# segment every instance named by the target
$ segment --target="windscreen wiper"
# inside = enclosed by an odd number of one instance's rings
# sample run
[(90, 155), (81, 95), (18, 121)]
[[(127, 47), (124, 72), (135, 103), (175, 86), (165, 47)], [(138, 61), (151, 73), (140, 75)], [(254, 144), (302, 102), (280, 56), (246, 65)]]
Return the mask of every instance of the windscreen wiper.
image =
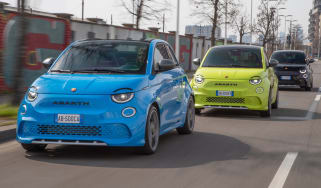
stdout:
[(64, 73), (73, 73), (69, 70), (52, 70), (49, 72), (53, 72)]
[(91, 69), (77, 70), (73, 70), (72, 73), (94, 73), (98, 72), (103, 73), (124, 73), (126, 72), (121, 70), (107, 69), (102, 69), (94, 68), (96, 69)]

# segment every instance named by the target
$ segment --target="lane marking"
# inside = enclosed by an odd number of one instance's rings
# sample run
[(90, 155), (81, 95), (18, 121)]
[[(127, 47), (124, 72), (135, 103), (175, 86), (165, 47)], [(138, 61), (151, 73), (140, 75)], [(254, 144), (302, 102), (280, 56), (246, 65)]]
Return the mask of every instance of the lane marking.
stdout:
[(320, 101), (321, 97), (320, 93), (319, 95), (316, 96), (315, 101)]
[(298, 155), (297, 151), (296, 153), (288, 153), (284, 159), (278, 170), (268, 188), (283, 188), (284, 185), (292, 167)]

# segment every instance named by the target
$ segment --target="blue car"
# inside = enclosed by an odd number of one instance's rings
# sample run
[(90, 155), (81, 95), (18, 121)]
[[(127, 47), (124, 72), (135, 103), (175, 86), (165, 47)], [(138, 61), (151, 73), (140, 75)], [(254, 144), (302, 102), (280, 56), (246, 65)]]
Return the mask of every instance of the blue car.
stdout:
[(159, 142), (159, 136), (175, 129), (181, 134), (191, 134), (194, 128), (195, 120), (194, 97), (185, 72), (180, 66), (171, 47), (167, 42), (160, 40), (139, 41), (117, 40), (85, 40), (72, 43), (57, 59), (49, 58), (44, 61), (43, 65), (50, 70), (35, 81), (28, 90), (22, 102), (18, 113), (17, 130), (17, 139), (26, 151), (42, 151), (49, 144), (124, 147), (138, 147), (148, 154), (154, 153), (157, 149)]

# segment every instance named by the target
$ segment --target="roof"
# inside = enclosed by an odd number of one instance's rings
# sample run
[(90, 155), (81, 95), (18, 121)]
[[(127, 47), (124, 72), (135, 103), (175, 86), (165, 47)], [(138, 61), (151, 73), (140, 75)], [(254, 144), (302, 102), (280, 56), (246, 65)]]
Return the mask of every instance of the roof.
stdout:
[(282, 52), (289, 53), (306, 53), (304, 51), (296, 50), (279, 50), (277, 51), (272, 52), (274, 53), (278, 53)]
[(230, 48), (236, 49), (234, 48), (247, 49), (259, 49), (259, 51), (262, 47), (261, 46), (247, 45), (225, 45), (221, 46), (216, 46), (213, 48), (225, 48), (230, 49), (228, 48), (232, 49)]
[(119, 43), (144, 43), (149, 44), (152, 40), (148, 41), (150, 40), (115, 40), (99, 39), (85, 39), (87, 40), (83, 40), (77, 41), (73, 44), (78, 45), (95, 44), (101, 44), (116, 43), (116, 42)]

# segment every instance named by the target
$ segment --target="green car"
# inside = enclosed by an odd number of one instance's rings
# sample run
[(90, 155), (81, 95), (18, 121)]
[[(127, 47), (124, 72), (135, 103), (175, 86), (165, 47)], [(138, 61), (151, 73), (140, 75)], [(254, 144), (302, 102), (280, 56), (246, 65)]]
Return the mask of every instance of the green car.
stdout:
[(278, 61), (273, 59), (269, 62), (263, 47), (233, 45), (229, 46), (223, 46), (210, 48), (202, 62), (198, 58), (193, 60), (193, 64), (200, 66), (196, 72), (191, 82), (191, 85), (194, 91), (195, 97), (195, 105), (196, 113), (200, 114), (202, 109), (208, 108), (223, 109), (235, 109), (259, 111), (262, 117), (270, 117), (272, 112), (272, 108), (278, 108), (279, 97), (278, 84), (278, 79), (274, 71), (274, 67), (278, 64)]

